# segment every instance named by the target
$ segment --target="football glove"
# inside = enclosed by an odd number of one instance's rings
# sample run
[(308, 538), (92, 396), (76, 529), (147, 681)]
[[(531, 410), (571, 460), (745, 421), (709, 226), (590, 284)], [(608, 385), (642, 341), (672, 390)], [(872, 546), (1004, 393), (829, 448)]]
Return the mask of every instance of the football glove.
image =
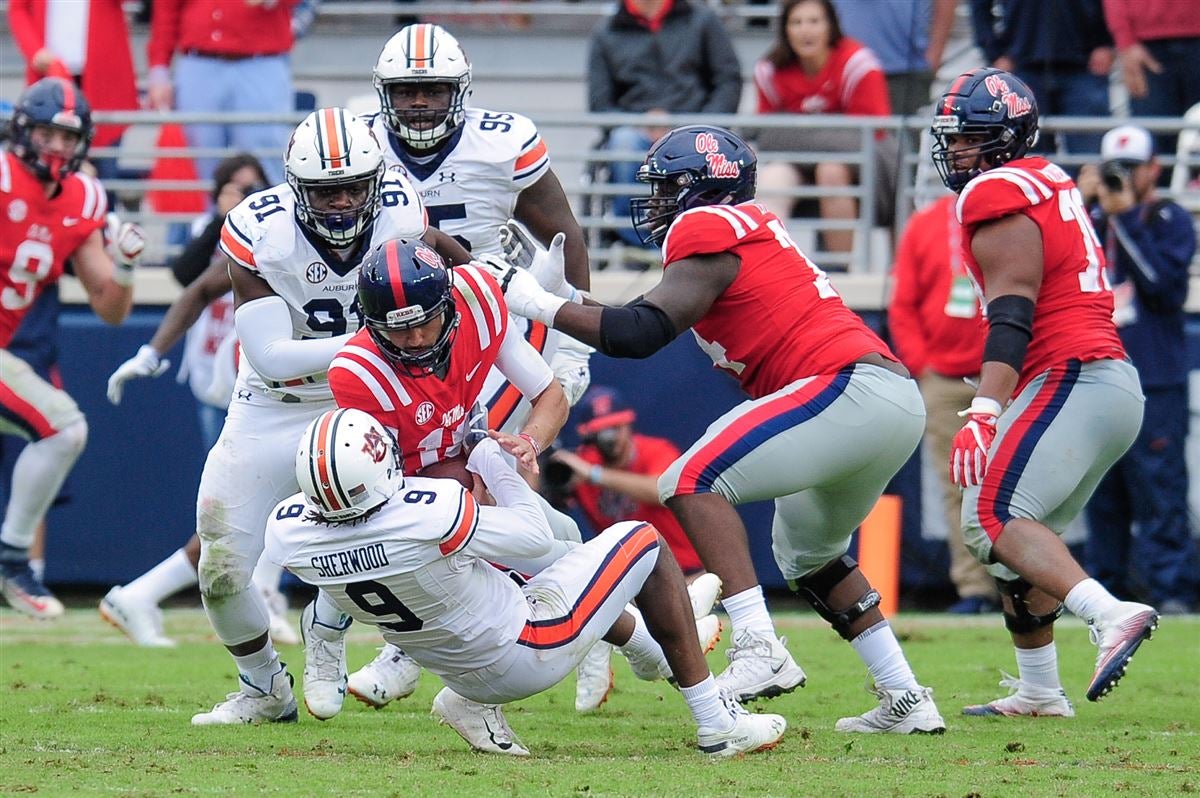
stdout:
[(171, 361), (163, 360), (154, 348), (147, 344), (142, 346), (134, 357), (127, 360), (118, 367), (108, 379), (107, 388), (107, 396), (112, 404), (119, 405), (122, 398), (124, 384), (131, 379), (145, 377), (158, 377), (168, 369)]
[(575, 406), (590, 385), (590, 377), (589, 358), (594, 349), (586, 344), (571, 337), (563, 336), (550, 362), (551, 368), (562, 386), (568, 402), (569, 406)]
[(519, 316), (551, 326), (558, 311), (569, 300), (551, 294), (543, 289), (529, 272), (511, 265), (502, 258), (492, 255), (482, 255), (474, 262), (490, 273), (497, 279), (504, 294), (509, 312)]
[(967, 422), (953, 438), (949, 465), (951, 481), (961, 488), (980, 485), (987, 470), (987, 455), (996, 435), (997, 419), (1001, 412), (1000, 403), (992, 399), (976, 396), (969, 408), (958, 413), (960, 417), (968, 418)]
[(500, 238), (505, 258), (511, 265), (528, 270), (545, 290), (561, 298), (572, 299), (575, 289), (566, 281), (564, 253), (565, 234), (561, 232), (555, 234), (547, 248), (529, 236), (522, 225), (510, 219), (500, 230)]
[(132, 284), (134, 268), (138, 265), (146, 243), (145, 235), (139, 226), (128, 222), (122, 224), (115, 213), (109, 212), (106, 217), (105, 240), (115, 266), (113, 278), (118, 285), (125, 287)]

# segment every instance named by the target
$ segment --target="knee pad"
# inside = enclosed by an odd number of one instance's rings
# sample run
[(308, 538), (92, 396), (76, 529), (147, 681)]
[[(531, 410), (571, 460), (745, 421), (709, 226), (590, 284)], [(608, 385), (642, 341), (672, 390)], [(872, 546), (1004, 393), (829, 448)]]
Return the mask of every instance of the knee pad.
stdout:
[(843, 609), (835, 609), (829, 606), (827, 600), (832, 590), (858, 568), (856, 560), (846, 554), (809, 575), (788, 582), (789, 587), (808, 601), (817, 613), (824, 619), (846, 640), (852, 639), (849, 629), (855, 621), (880, 604), (882, 596), (871, 587), (848, 607)]
[(996, 582), (1001, 594), (1009, 598), (1013, 607), (1012, 614), (1005, 608), (1004, 615), (1006, 628), (1011, 632), (1017, 634), (1028, 634), (1053, 624), (1062, 614), (1064, 607), (1061, 603), (1051, 612), (1039, 615), (1030, 612), (1024, 598), (1033, 586), (1023, 579), (1005, 580), (997, 578)]
[(237, 554), (228, 548), (218, 545), (203, 545), (197, 571), (199, 586), (203, 597), (216, 600), (237, 594), (251, 587), (254, 568), (254, 562)]
[(85, 418), (81, 417), (79, 420), (68, 425), (57, 433), (54, 437), (61, 437), (64, 445), (69, 446), (77, 457), (85, 448), (89, 433), (89, 428)]

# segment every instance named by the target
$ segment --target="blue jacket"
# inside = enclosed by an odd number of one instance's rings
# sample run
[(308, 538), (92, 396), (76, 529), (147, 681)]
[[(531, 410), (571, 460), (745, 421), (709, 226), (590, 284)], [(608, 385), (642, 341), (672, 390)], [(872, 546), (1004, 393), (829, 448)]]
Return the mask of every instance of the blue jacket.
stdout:
[(975, 41), (990, 63), (1005, 54), (1012, 58), (1018, 70), (1032, 72), (1046, 66), (1085, 68), (1092, 51), (1097, 47), (1112, 46), (1113, 42), (1105, 23), (1101, 0), (970, 0)]
[(1130, 357), (1137, 368), (1144, 388), (1178, 386), (1187, 382), (1188, 363), (1184, 328), (1185, 316), (1184, 309), (1189, 287), (1189, 267), (1196, 250), (1196, 239), (1191, 215), (1174, 202), (1162, 200), (1149, 204), (1141, 204), (1115, 217), (1107, 217), (1097, 205), (1091, 209), (1092, 220), (1108, 257), (1110, 279), (1115, 289), (1127, 282), (1133, 285), (1136, 320), (1118, 329)]

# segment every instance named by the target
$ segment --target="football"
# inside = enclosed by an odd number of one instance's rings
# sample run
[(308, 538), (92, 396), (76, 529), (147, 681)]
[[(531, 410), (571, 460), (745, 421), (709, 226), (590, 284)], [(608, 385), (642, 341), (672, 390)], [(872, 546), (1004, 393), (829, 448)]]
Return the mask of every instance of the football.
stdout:
[(463, 455), (455, 456), (419, 469), (414, 476), (422, 477), (456, 479), (464, 488), (471, 489), (473, 484), (472, 476), (466, 469), (467, 458)]

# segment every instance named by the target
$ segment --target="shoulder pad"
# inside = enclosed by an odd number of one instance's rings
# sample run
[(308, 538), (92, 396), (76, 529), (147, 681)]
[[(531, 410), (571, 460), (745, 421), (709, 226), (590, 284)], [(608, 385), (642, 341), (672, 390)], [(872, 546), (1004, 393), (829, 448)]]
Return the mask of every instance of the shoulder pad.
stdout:
[(1053, 197), (1055, 190), (1036, 174), (1029, 170), (1007, 167), (1000, 167), (987, 171), (971, 180), (960, 194), (956, 207), (956, 215), (962, 224), (969, 227), (1023, 211)]

